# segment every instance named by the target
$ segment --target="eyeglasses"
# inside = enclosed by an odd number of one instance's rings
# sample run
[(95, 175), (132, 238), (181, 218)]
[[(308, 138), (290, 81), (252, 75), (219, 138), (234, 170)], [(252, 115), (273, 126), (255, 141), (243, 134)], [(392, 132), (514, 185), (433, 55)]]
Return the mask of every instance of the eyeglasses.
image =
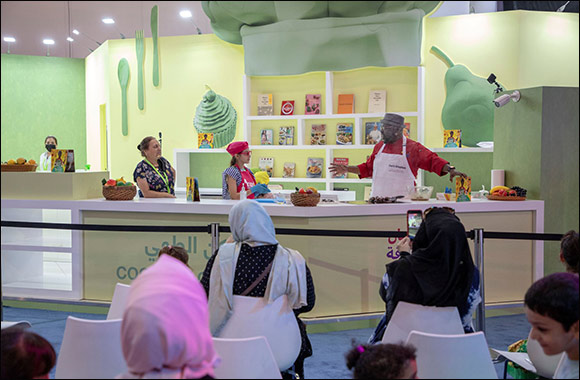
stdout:
[(425, 210), (424, 212), (424, 216), (426, 217), (435, 209), (442, 209), (447, 211), (453, 215), (455, 215), (455, 209), (448, 207), (442, 206), (444, 207), (431, 207)]
[(253, 152), (250, 150), (246, 151), (244, 151), (239, 154), (243, 155), (249, 155)]

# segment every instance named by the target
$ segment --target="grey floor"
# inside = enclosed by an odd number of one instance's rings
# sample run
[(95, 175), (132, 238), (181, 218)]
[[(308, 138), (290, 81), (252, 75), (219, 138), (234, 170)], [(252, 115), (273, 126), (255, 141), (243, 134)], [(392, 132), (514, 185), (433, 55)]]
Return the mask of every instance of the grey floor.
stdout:
[[(373, 329), (360, 329), (314, 334), (309, 334), (313, 347), (314, 355), (305, 361), (305, 377), (323, 379), (346, 379), (351, 378), (351, 372), (345, 367), (344, 355), (350, 348), (352, 339), (358, 342), (366, 342)], [(11, 321), (28, 320), (32, 325), (32, 330), (44, 337), (51, 342), (58, 354), (63, 336), (67, 316), (71, 315), (76, 317), (96, 320), (105, 319), (106, 315), (100, 314), (74, 313), (44, 310), (15, 308), (4, 306), (4, 320)], [(490, 347), (506, 350), (508, 345), (520, 339), (527, 337), (530, 327), (524, 314), (511, 315), (486, 318), (486, 338)], [(499, 379), (503, 377), (503, 364), (495, 364)], [(50, 374), (50, 378), (54, 378), (54, 368)]]

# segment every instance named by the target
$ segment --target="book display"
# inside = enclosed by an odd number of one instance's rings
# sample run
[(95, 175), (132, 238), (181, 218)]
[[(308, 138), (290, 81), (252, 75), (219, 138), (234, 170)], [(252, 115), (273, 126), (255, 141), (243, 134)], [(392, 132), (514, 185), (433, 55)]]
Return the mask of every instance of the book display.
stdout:
[(274, 159), (275, 158), (261, 157), (259, 161), (259, 167), (261, 171), (265, 171), (267, 172), (269, 177), (273, 177)]
[(326, 125), (324, 124), (314, 124), (312, 125), (311, 136), (311, 145), (326, 145)]
[(354, 107), (354, 94), (339, 94), (338, 97), (338, 106), (337, 113), (340, 114), (350, 114), (354, 113), (355, 108)]
[(283, 170), (284, 170), (283, 174), (283, 178), (294, 178), (295, 174), (295, 170), (296, 164), (293, 162), (285, 162), (284, 165)]
[(370, 90), (369, 94), (368, 113), (386, 113), (386, 90)]
[(308, 158), (307, 165), (307, 177), (310, 178), (321, 178), (323, 169), (323, 165), (324, 159), (322, 158)]
[(339, 145), (352, 145), (353, 135), (353, 128), (352, 123), (338, 123), (337, 126), (336, 144)]
[(66, 168), (67, 164), (68, 154), (68, 150), (64, 149), (51, 149), (51, 172), (64, 172)]
[(461, 138), (461, 130), (444, 130), (443, 135), (443, 140), (444, 148), (458, 148), (462, 147)]
[(258, 105), (257, 114), (261, 116), (269, 116), (273, 115), (273, 99), (272, 94), (261, 94), (259, 95), (258, 96)]
[(380, 122), (369, 122), (365, 123), (365, 137), (364, 144), (374, 145), (380, 141), (382, 137), (382, 135), (380, 131), (381, 130), (381, 126)]
[(406, 138), (410, 138), (411, 128), (411, 127), (410, 123), (406, 122), (404, 124), (403, 134)]
[(213, 133), (199, 133), (198, 136), (198, 148), (201, 149), (210, 149), (214, 147), (213, 137)]
[(458, 175), (455, 179), (455, 186), (456, 202), (466, 202), (471, 201), (471, 177), (464, 178)]
[(279, 136), (279, 145), (294, 145), (294, 127), (292, 126), (288, 126), (286, 127), (280, 127)]
[(260, 135), (260, 144), (263, 145), (273, 145), (273, 130), (271, 129), (262, 129)]
[(320, 111), (321, 95), (319, 94), (307, 94), (306, 96), (305, 109), (305, 115), (310, 115), (319, 114), (322, 112)]
[[(336, 157), (333, 159), (333, 163), (339, 165), (348, 165), (349, 161), (350, 160), (346, 157)], [(339, 174), (333, 175), (333, 178), (347, 178), (347, 173), (343, 173), (345, 174)]]
[(294, 101), (292, 100), (284, 100), (286, 101), (282, 101), (281, 108), (281, 115), (293, 115), (294, 113)]

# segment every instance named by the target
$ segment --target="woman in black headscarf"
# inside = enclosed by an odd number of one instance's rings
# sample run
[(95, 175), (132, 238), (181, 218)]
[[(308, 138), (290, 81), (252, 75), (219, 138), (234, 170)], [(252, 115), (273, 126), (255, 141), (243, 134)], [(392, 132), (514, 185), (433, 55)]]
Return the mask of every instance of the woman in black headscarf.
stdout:
[(386, 271), (379, 292), (386, 305), (386, 313), (369, 342), (380, 341), (388, 323), (399, 301), (403, 301), (426, 306), (437, 306), (441, 307), (454, 306), (458, 308), (465, 332), (472, 332), (471, 317), (474, 308), (481, 299), (479, 295), (479, 275), (473, 262), (464, 227), (451, 208), (432, 208), (425, 211), (425, 218), (412, 243), (412, 254), (409, 253), (410, 247), (408, 237), (402, 240), (398, 247), (401, 255), (400, 259), (386, 265)]

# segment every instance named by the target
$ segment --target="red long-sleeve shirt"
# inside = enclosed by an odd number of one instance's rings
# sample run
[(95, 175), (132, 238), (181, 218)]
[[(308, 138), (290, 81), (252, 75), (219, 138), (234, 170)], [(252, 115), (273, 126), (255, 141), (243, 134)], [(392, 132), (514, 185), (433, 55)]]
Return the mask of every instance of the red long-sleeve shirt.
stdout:
[[(409, 165), (412, 172), (416, 178), (418, 169), (423, 169), (442, 176), (442, 169), (448, 162), (426, 148), (421, 144), (408, 138), (407, 139), (406, 154)], [(384, 146), (384, 142), (382, 141), (376, 144), (370, 157), (365, 163), (358, 165), (360, 171), (359, 178), (365, 178), (372, 177), (373, 171), (374, 159)], [(402, 154), (402, 138), (397, 141), (387, 145), (384, 153), (395, 154)]]

